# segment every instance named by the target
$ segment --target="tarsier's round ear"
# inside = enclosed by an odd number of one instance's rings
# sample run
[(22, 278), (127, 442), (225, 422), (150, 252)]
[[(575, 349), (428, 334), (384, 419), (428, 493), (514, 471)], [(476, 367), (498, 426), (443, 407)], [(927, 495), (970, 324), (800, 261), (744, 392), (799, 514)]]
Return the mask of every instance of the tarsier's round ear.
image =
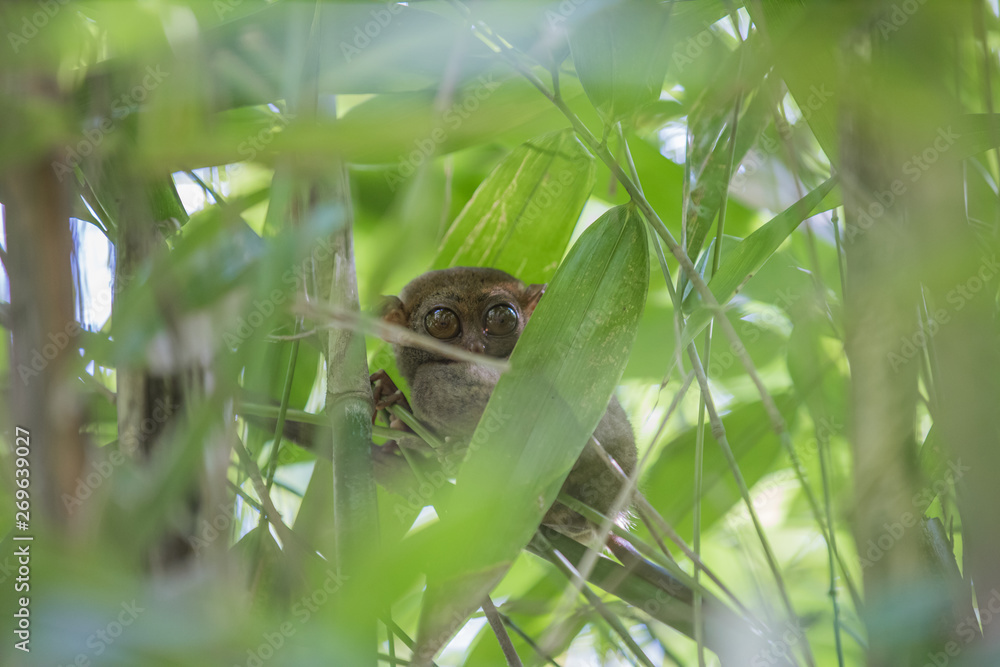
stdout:
[(383, 296), (379, 308), (380, 317), (386, 322), (403, 326), (408, 326), (408, 318), (402, 301), (397, 296)]
[(537, 305), (548, 284), (530, 284), (525, 290), (523, 298), (523, 309), (526, 315), (530, 316)]

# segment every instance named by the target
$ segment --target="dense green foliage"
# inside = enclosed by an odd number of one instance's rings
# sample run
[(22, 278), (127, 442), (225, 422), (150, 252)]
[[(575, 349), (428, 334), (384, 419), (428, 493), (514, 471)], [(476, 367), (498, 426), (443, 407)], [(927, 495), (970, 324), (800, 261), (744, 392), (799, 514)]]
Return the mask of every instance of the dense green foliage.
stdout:
[[(997, 247), (1000, 236), (1000, 124), (994, 114), (1000, 28), (996, 5), (984, 0), (564, 0), (560, 2), (429, 0), (401, 4), (244, 0), (50, 1), (0, 4), (0, 191), (4, 228), (1, 371), (5, 380), (0, 495), (0, 663), (20, 665), (402, 665), (423, 651), (439, 665), (516, 665), (503, 644), (526, 664), (971, 665), (1000, 664), (1000, 513), (995, 511), (1000, 449)], [(370, 432), (367, 372), (385, 369), (407, 393), (376, 317), (381, 299), (429, 268), (494, 266), (548, 289), (512, 357), (460, 469), (416, 460), (410, 485), (376, 486), (367, 443), (394, 437), (381, 419)], [(535, 529), (614, 392), (630, 415), (641, 458), (631, 527), (618, 531), (689, 591), (679, 599), (601, 553)], [(18, 554), (30, 532), (30, 589), (18, 587)], [(17, 649), (17, 615), (30, 608), (30, 654)], [(495, 632), (485, 594), (494, 601), (507, 632)]]

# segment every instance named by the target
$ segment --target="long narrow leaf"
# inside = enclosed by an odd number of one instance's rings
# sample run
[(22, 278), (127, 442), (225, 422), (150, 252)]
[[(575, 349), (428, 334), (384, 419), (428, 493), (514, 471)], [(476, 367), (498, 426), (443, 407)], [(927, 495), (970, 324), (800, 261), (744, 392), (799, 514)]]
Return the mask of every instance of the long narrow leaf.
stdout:
[[(826, 181), (741, 242), (727, 258), (708, 285), (720, 305), (725, 305), (736, 293), (772, 255), (781, 244), (798, 226), (804, 220), (814, 214), (818, 206), (833, 188), (837, 177), (832, 177)], [(705, 307), (699, 307), (690, 316), (681, 337), (681, 345), (685, 348), (712, 319), (712, 311)]]
[(594, 160), (570, 130), (549, 134), (521, 145), (499, 164), (481, 185), (448, 230), (433, 266), (437, 269), (453, 266), (487, 266), (507, 271), (527, 282), (541, 282), (550, 278), (563, 254), (595, 180), (596, 172)]

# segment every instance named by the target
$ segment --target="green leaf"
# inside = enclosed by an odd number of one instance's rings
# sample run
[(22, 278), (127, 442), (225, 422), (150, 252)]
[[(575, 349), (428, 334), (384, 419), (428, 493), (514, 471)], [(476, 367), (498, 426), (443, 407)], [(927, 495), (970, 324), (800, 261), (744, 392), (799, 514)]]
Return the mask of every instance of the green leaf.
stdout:
[(778, 73), (786, 83), (789, 91), (821, 147), (833, 165), (838, 164), (838, 144), (839, 140), (837, 111), (840, 105), (837, 92), (841, 74), (837, 53), (844, 32), (855, 30), (859, 22), (868, 19), (865, 15), (872, 10), (866, 3), (822, 7), (781, 0), (762, 0), (762, 2), (748, 3), (747, 8), (754, 25), (767, 25), (771, 47), (770, 55)]
[[(423, 640), (449, 634), (456, 615), (462, 618), (476, 608), (482, 595), (492, 587), (531, 537), (603, 415), (628, 358), (645, 300), (649, 279), (647, 236), (639, 215), (630, 204), (610, 209), (581, 236), (556, 274), (510, 358), (510, 370), (501, 377), (470, 444), (466, 462), (460, 472), (450, 509), (439, 526), (446, 544), (455, 545), (454, 563), (444, 580), (429, 582), (420, 636)], [(447, 600), (447, 604), (434, 606), (438, 600)]]
[(659, 99), (669, 60), (669, 40), (664, 39), (670, 16), (670, 5), (627, 0), (610, 5), (590, 14), (575, 27), (570, 36), (570, 46), (578, 76), (591, 102), (608, 125), (628, 116), (641, 107)]
[[(754, 83), (755, 89), (741, 98), (739, 92), (747, 84), (737, 79), (731, 72), (729, 84), (723, 91), (708, 90), (696, 104), (689, 117), (689, 123), (695, 139), (690, 157), (692, 179), (689, 204), (685, 223), (688, 255), (693, 260), (697, 257), (721, 207), (722, 198), (730, 189), (730, 162), (734, 171), (743, 160), (747, 152), (756, 141), (772, 116), (772, 100), (776, 98), (771, 88), (777, 85), (771, 81), (758, 81)], [(738, 100), (742, 100), (735, 149), (730, 146), (732, 130), (732, 110)], [(742, 54), (737, 53), (732, 56), (731, 67), (736, 68)]]
[[(957, 117), (955, 125), (960, 136), (956, 143), (956, 158), (960, 160), (977, 155), (1000, 145), (1000, 114), (994, 113), (992, 114), (965, 114)], [(951, 131), (952, 127), (948, 127), (947, 131)]]
[[(833, 188), (837, 177), (832, 177), (745, 239), (726, 258), (708, 285), (720, 305), (725, 305), (771, 256), (802, 221), (814, 214), (817, 207)], [(685, 348), (711, 320), (713, 311), (703, 306), (696, 309), (689, 318), (681, 337), (681, 345)]]
[[(664, 447), (659, 457), (644, 476), (641, 486), (647, 498), (660, 512), (666, 520), (684, 535), (691, 535), (691, 515), (694, 494), (693, 477), (697, 427), (693, 427), (677, 437)], [(738, 406), (722, 418), (726, 430), (731, 436), (733, 451), (747, 485), (751, 486), (771, 470), (782, 451), (779, 439), (774, 433), (767, 415), (760, 401)], [(712, 439), (710, 427), (706, 424), (703, 472), (702, 530), (707, 529), (741, 500), (740, 492), (721, 450)], [(794, 397), (788, 394), (775, 396), (776, 403), (787, 419), (794, 417), (797, 403)]]
[(789, 375), (802, 401), (809, 411), (815, 423), (821, 428), (831, 429), (823, 424), (845, 424), (848, 418), (848, 381), (845, 368), (839, 363), (842, 359), (842, 342), (830, 337), (832, 332), (828, 322), (819, 308), (810, 310), (808, 317), (799, 316), (788, 343), (787, 360)]
[(487, 266), (504, 270), (527, 282), (543, 282), (551, 277), (564, 253), (580, 214), (594, 184), (596, 170), (593, 159), (570, 129), (546, 135), (522, 144), (500, 163), (480, 186), (446, 233), (433, 265), (434, 269), (456, 266)]

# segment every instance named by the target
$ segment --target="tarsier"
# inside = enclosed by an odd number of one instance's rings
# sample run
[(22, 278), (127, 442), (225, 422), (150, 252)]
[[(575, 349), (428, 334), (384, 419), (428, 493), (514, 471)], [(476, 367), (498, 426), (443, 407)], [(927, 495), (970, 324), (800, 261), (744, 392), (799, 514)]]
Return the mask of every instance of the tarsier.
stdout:
[[(507, 360), (544, 291), (544, 285), (528, 285), (497, 269), (460, 267), (425, 273), (406, 285), (399, 296), (386, 299), (381, 317), (390, 322), (474, 353)], [(394, 350), (398, 369), (410, 386), (410, 404), (383, 370), (374, 373), (376, 413), (396, 402), (410, 408), (419, 421), (446, 442), (442, 469), (450, 476), (456, 473), (466, 447), (479, 422), (501, 374), (493, 367), (461, 362), (417, 348), (396, 344)], [(562, 487), (562, 492), (607, 515), (611, 510), (622, 487), (621, 474), (610, 467), (592, 441), (596, 440), (627, 476), (635, 470), (637, 455), (632, 427), (618, 401), (612, 398), (590, 441), (574, 465)], [(691, 604), (691, 591), (666, 571), (645, 561), (628, 541), (614, 534), (605, 543), (622, 564), (672, 596)], [(545, 514), (541, 523), (579, 541), (596, 546), (597, 528), (571, 509), (557, 502)], [(396, 448), (374, 445), (376, 477), (387, 489), (402, 492), (409, 483), (398, 478), (414, 477)], [(330, 435), (320, 436), (310, 424), (285, 421), (285, 436), (308, 446), (329, 439)], [(401, 438), (400, 447), (420, 443), (416, 436)], [(408, 430), (395, 418), (389, 424), (395, 429)], [(624, 512), (613, 518), (622, 520)]]
[[(544, 290), (544, 285), (527, 285), (503, 271), (489, 268), (460, 267), (424, 273), (405, 286), (399, 296), (387, 298), (382, 314), (385, 320), (474, 353), (502, 359), (509, 357)], [(397, 344), (394, 348), (398, 369), (410, 386), (412, 413), (437, 435), (448, 440), (450, 446), (460, 448), (470, 440), (501, 374), (495, 368), (451, 360), (433, 352)], [(608, 466), (592, 440), (574, 465), (561, 491), (606, 514), (610, 511), (621, 488), (620, 477)], [(593, 436), (627, 475), (633, 471), (637, 458), (634, 437), (630, 423), (618, 401), (613, 397)], [(594, 527), (578, 514), (557, 502), (546, 514), (542, 523), (584, 542), (595, 536)], [(383, 371), (375, 374), (377, 409), (405, 400)]]

